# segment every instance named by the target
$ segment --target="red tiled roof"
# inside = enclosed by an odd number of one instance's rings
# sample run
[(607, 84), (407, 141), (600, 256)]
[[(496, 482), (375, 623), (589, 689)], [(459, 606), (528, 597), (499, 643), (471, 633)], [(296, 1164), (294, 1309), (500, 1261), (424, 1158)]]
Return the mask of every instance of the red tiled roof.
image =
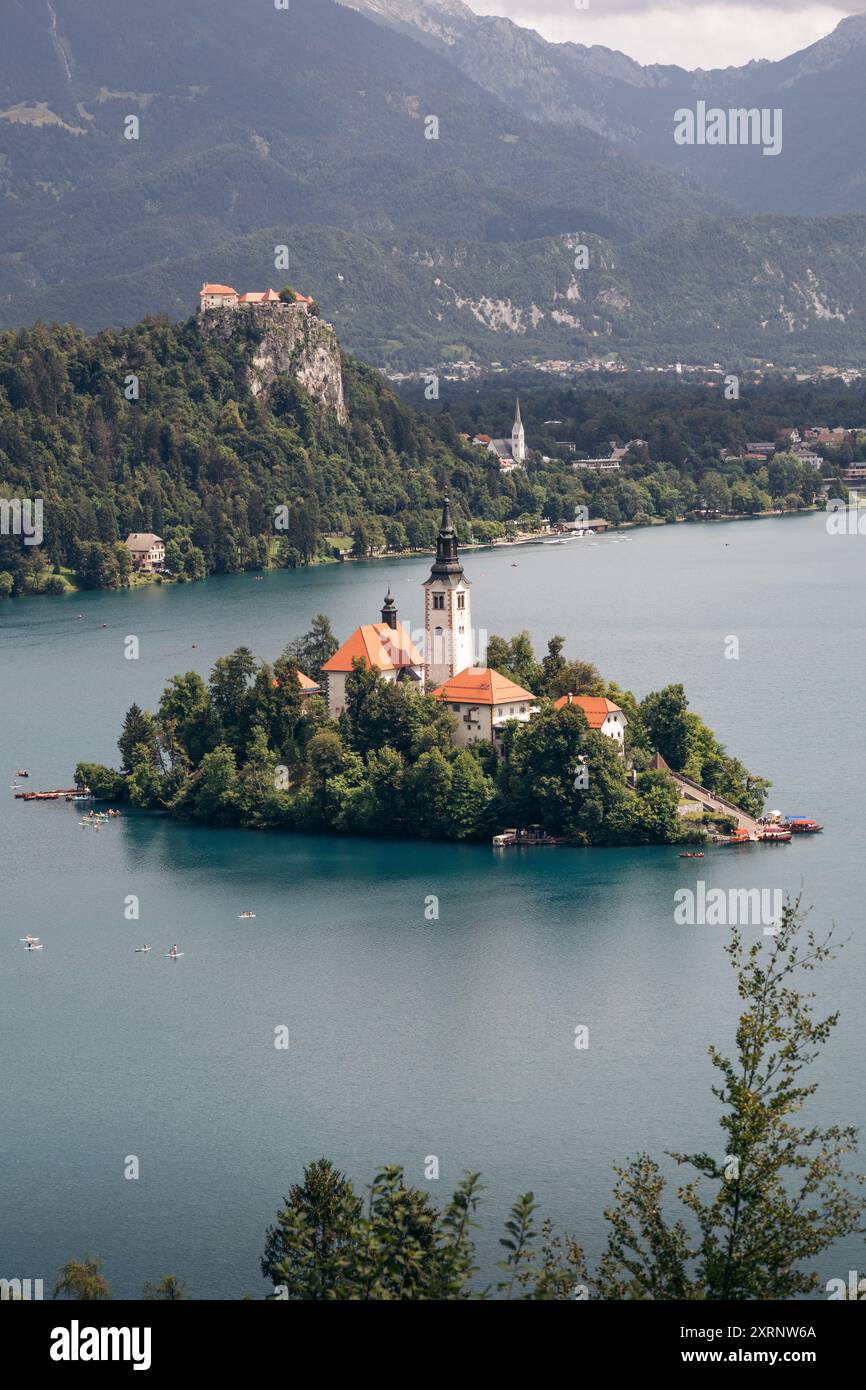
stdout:
[(236, 295), (237, 293), (232, 287), (219, 284), (205, 284), (200, 292), (200, 296), (211, 295)]
[(423, 667), (423, 660), (413, 644), (407, 631), (400, 622), (394, 630), (385, 622), (361, 625), (321, 669), (326, 672), (351, 672), (355, 659), (362, 658), (366, 669), (397, 670), (407, 667)]
[(263, 303), (280, 302), (280, 295), (271, 288), (264, 292), (248, 292), (240, 297), (240, 302), (245, 303)]
[(456, 703), (468, 703), (478, 705), (494, 705), (530, 701), (534, 701), (537, 697), (491, 668), (468, 668), (447, 681), (434, 692), (435, 698)]
[(605, 697), (598, 697), (580, 696), (569, 693), (556, 700), (554, 706), (558, 710), (572, 705), (580, 708), (583, 712), (590, 728), (597, 729), (602, 727), (608, 714), (613, 713), (622, 713), (621, 708)]
[[(298, 669), (295, 674), (297, 678), (298, 684), (302, 692), (321, 692), (321, 686), (310, 678), (304, 673)], [(281, 682), (274, 677), (273, 684), (274, 688), (279, 688)]]

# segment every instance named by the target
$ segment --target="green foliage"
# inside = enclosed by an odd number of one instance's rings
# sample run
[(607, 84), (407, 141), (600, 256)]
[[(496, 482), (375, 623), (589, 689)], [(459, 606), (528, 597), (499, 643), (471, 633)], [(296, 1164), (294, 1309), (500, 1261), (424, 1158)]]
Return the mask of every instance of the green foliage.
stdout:
[(97, 1256), (87, 1255), (81, 1260), (72, 1258), (63, 1266), (51, 1296), (56, 1299), (62, 1296), (77, 1301), (108, 1301), (111, 1296), (109, 1286), (101, 1272), (102, 1262)]
[(819, 1020), (814, 1017), (814, 992), (804, 991), (799, 981), (832, 956), (832, 932), (822, 941), (804, 927), (798, 903), (787, 905), (772, 946), (762, 939), (747, 947), (736, 929), (727, 948), (743, 1004), (732, 1057), (713, 1046), (708, 1051), (719, 1080), (712, 1091), (722, 1107), (719, 1153), (671, 1154), (677, 1164), (691, 1168), (697, 1175), (677, 1190), (685, 1215), (671, 1222), (662, 1168), (644, 1153), (619, 1170), (613, 1205), (607, 1213), (610, 1233), (597, 1284), (601, 1297), (773, 1301), (805, 1296), (816, 1289), (819, 1277), (806, 1265), (838, 1240), (862, 1230), (866, 1201), (856, 1189), (864, 1182), (847, 1174), (846, 1159), (857, 1147), (855, 1128), (804, 1123), (799, 1118), (818, 1087), (802, 1075), (817, 1058), (839, 1020), (836, 1013)]
[[(463, 1300), (487, 1296), (472, 1287), (477, 1271), (472, 1233), (481, 1190), (478, 1174), (467, 1174), (442, 1210), (433, 1203), (429, 1193), (407, 1185), (401, 1168), (391, 1165), (377, 1174), (363, 1198), (356, 1193), (351, 1182), (325, 1158), (307, 1166), (302, 1183), (293, 1186), (266, 1238), (261, 1272), (275, 1285), (276, 1296), (292, 1301), (371, 1300)], [(572, 1242), (562, 1245), (545, 1222), (541, 1247), (531, 1221), (534, 1207), (530, 1193), (516, 1204), (503, 1244), (508, 1245), (509, 1296), (544, 1300), (572, 1298), (576, 1280), (584, 1272), (581, 1252)], [(520, 1225), (519, 1244), (511, 1238), (517, 1221)]]
[[(154, 531), (166, 540), (166, 569), (181, 581), (256, 568), (305, 564), (331, 552), (328, 536), (353, 533), (355, 554), (434, 544), (444, 487), (450, 488), (457, 521), (467, 527), (472, 516), (496, 518), (519, 510), (489, 459), (460, 439), (447, 417), (422, 415), (394, 395), (379, 374), (347, 358), (342, 361), (350, 423), (344, 428), (317, 408), (294, 378), (279, 376), (270, 391), (256, 398), (249, 389), (247, 374), (257, 335), (204, 333), (198, 318), (176, 325), (150, 318), (133, 329), (104, 331), (92, 340), (73, 327), (44, 327), (0, 334), (0, 495), (43, 498), (45, 539), (41, 547), (25, 546), (23, 536), (0, 536), (0, 575), (12, 575), (12, 594), (54, 592), (51, 568), (68, 568), (83, 589), (113, 589), (130, 583), (130, 558), (119, 538), (132, 531)], [(141, 399), (127, 401), (123, 386), (129, 372), (141, 380)], [(566, 493), (579, 490), (557, 465)], [(0, 578), (0, 596), (9, 596), (9, 580)]]
[(127, 801), (126, 777), (114, 769), (90, 762), (80, 762), (75, 769), (74, 778), (76, 786), (89, 786), (96, 799), (111, 801)]
[(174, 1275), (165, 1275), (154, 1284), (149, 1281), (145, 1283), (143, 1297), (144, 1301), (183, 1301), (187, 1299), (186, 1291), (182, 1282)]

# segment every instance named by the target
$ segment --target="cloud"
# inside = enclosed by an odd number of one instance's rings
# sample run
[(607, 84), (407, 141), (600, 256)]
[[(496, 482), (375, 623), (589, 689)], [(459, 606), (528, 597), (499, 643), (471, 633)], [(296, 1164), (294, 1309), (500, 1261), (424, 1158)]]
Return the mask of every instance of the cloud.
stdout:
[(598, 44), (621, 51), (643, 63), (677, 63), (687, 68), (741, 65), (754, 58), (779, 59), (808, 46), (831, 32), (846, 15), (866, 12), (866, 0), (825, 0), (757, 0), (752, 4), (739, 0), (588, 0), (588, 8), (579, 10), (573, 0), (465, 0), (476, 13), (506, 16), (521, 26), (535, 29), (550, 41)]

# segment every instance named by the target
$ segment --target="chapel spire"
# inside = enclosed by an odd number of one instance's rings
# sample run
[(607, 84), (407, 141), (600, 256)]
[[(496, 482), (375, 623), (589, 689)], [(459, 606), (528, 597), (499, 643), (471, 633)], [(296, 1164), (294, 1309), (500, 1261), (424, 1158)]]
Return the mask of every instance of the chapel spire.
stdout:
[(463, 568), (458, 556), (457, 541), (451, 514), (450, 499), (446, 496), (443, 503), (442, 521), (437, 539), (436, 560), (431, 570), (431, 576), (462, 576)]
[(387, 594), (384, 600), (381, 612), (381, 616), (383, 624), (387, 624), (391, 629), (396, 630), (397, 626), (397, 609), (396, 604), (392, 596), (389, 585)]

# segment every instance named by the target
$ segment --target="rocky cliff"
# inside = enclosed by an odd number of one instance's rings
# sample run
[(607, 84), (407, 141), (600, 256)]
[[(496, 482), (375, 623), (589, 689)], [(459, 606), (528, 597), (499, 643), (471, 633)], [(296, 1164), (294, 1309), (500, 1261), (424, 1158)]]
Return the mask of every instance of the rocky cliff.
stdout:
[(250, 390), (257, 396), (269, 388), (278, 376), (287, 375), (295, 379), (324, 411), (333, 413), (342, 425), (347, 421), (339, 342), (334, 328), (299, 304), (270, 304), (266, 305), (244, 305), (234, 309), (209, 310), (202, 318), (204, 328), (225, 338), (252, 330), (255, 346), (249, 377)]

